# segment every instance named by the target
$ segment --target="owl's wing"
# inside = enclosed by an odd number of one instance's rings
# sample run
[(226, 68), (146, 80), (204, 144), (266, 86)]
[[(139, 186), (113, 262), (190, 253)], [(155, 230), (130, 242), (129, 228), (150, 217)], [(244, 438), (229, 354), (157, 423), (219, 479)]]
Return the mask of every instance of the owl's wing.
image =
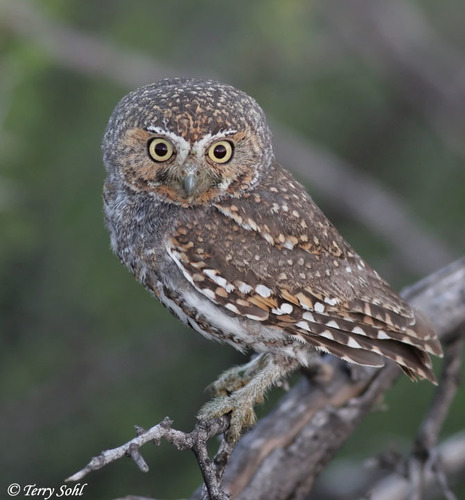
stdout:
[[(434, 380), (428, 352), (438, 355), (442, 352), (433, 331), (426, 321), (416, 313), (366, 264), (358, 257), (295, 181), (286, 179), (287, 199), (265, 186), (238, 200), (234, 199), (217, 204), (202, 217), (191, 217), (176, 228), (169, 241), (168, 252), (185, 276), (198, 291), (213, 302), (220, 305), (235, 315), (243, 316), (347, 360), (362, 364), (377, 366), (383, 365), (382, 355), (398, 362), (409, 375)], [(294, 194), (289, 182), (296, 186)]]

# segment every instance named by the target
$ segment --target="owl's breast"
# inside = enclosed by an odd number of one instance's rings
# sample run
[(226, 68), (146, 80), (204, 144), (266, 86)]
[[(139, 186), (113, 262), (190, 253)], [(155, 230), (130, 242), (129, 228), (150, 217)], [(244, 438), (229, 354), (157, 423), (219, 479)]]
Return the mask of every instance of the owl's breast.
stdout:
[(216, 209), (205, 207), (195, 207), (183, 208), (171, 203), (167, 203), (158, 197), (148, 193), (136, 193), (108, 177), (105, 183), (103, 197), (105, 222), (110, 235), (112, 249), (135, 277), (155, 294), (156, 283), (163, 281), (165, 276), (173, 273), (172, 267), (172, 260), (169, 256), (167, 250), (169, 239), (179, 226), (187, 220), (205, 221), (208, 217), (208, 212)]
[(142, 274), (147, 272), (149, 268), (156, 271), (160, 257), (163, 253), (165, 247), (164, 242), (169, 235), (170, 229), (177, 224), (179, 208), (165, 203), (146, 193), (136, 193), (118, 183), (112, 182), (111, 178), (107, 178), (103, 192), (105, 222), (111, 238), (111, 245), (113, 250), (134, 275), (140, 280)]

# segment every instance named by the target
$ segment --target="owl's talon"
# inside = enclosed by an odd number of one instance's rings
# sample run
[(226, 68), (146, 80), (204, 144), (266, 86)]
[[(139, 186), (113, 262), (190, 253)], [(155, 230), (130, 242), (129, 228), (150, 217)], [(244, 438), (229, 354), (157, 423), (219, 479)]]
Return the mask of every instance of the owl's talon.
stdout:
[(215, 398), (208, 402), (202, 407), (197, 416), (199, 419), (208, 420), (222, 416), (230, 413), (230, 424), (228, 429), (225, 434), (225, 437), (228, 442), (236, 442), (241, 436), (244, 430), (252, 426), (256, 420), (256, 416), (253, 408), (254, 404), (247, 400), (247, 396), (242, 398), (240, 394), (236, 393), (229, 396), (223, 396)]
[(262, 354), (255, 357), (247, 364), (231, 368), (222, 374), (218, 380), (209, 386), (216, 397), (204, 405), (198, 414), (198, 418), (207, 420), (231, 413), (230, 426), (224, 437), (230, 442), (236, 442), (240, 437), (244, 429), (252, 426), (255, 422), (256, 418), (254, 410), (254, 405), (263, 401), (268, 388), (280, 381), (284, 375), (296, 367), (297, 361), (280, 358), (279, 363), (272, 354)]

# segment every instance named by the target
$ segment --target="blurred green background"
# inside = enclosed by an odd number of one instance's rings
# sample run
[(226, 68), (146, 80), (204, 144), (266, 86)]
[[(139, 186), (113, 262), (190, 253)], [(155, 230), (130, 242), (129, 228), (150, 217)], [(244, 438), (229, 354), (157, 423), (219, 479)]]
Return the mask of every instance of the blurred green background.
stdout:
[[(169, 415), (178, 429), (191, 430), (196, 412), (207, 398), (204, 389), (223, 369), (247, 359), (230, 348), (209, 342), (178, 323), (136, 283), (111, 252), (103, 223), (101, 195), (104, 173), (99, 145), (108, 119), (118, 100), (132, 88), (167, 76), (184, 75), (216, 78), (237, 86), (256, 98), (270, 118), (277, 141), (277, 158), (293, 171), (355, 249), (399, 289), (460, 256), (465, 248), (465, 32), (463, 28), (465, 5), (461, 0), (394, 2), (375, 0), (210, 1), (83, 0), (0, 0), (0, 241), (1, 497), (9, 483), (57, 486), (102, 450), (116, 446), (132, 438), (134, 423), (147, 428)], [(164, 444), (142, 450), (151, 470), (143, 475), (128, 458), (88, 476), (84, 498), (108, 499), (133, 494), (165, 498), (187, 497), (202, 481), (193, 456)], [(433, 390), (427, 383), (411, 384), (405, 377), (387, 396), (388, 411), (371, 415), (342, 450), (337, 461), (367, 459), (392, 446), (406, 453)], [(443, 430), (444, 438), (464, 428), (465, 395), (460, 390)], [(296, 149), (318, 153), (318, 160), (303, 162)], [(342, 174), (350, 177), (355, 190), (348, 193)], [(465, 498), (464, 483), (455, 490)]]

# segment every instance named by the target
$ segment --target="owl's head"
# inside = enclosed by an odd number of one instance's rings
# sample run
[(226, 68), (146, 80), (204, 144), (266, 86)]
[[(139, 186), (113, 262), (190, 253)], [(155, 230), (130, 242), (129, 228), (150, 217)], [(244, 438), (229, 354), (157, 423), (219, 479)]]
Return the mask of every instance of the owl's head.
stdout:
[(238, 196), (252, 187), (257, 181), (261, 171), (269, 166), (273, 157), (270, 132), (263, 111), (251, 97), (231, 86), (214, 81), (175, 78), (163, 80), (157, 83), (143, 87), (125, 96), (116, 107), (109, 121), (103, 143), (104, 161), (110, 176), (133, 191), (153, 194), (169, 202), (184, 206), (198, 205), (227, 196)]

